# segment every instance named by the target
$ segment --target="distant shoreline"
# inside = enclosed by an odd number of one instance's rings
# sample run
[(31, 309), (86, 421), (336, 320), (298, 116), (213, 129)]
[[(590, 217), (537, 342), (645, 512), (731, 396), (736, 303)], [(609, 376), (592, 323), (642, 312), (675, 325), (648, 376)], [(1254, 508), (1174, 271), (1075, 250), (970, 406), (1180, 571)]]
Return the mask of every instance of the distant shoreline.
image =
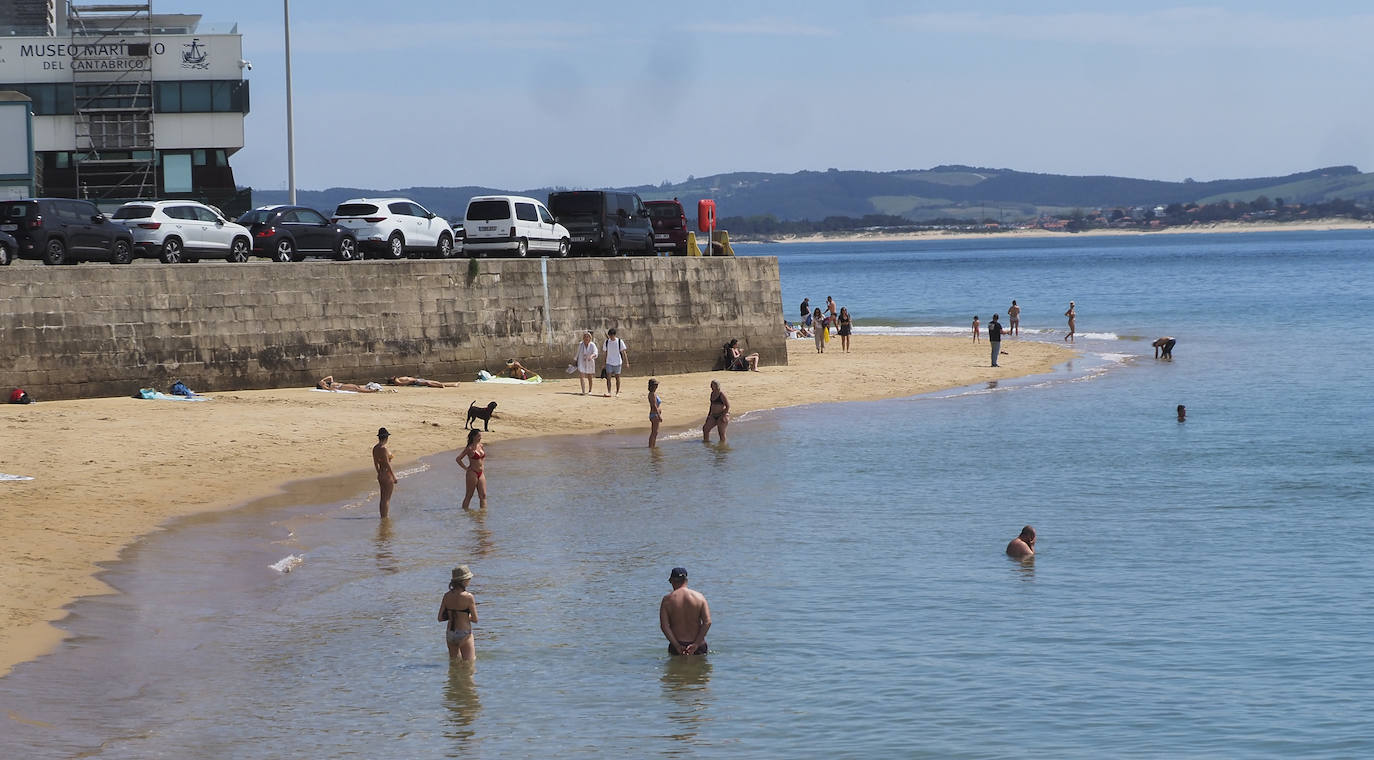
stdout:
[(1339, 219), (1296, 222), (1222, 222), (1184, 226), (1175, 226), (1152, 230), (1138, 229), (1091, 229), (1074, 233), (1036, 229), (1018, 229), (981, 232), (935, 230), (907, 232), (854, 231), (800, 235), (758, 236), (744, 236), (732, 239), (732, 243), (749, 244), (861, 242), (874, 241), (998, 239), (1013, 238), (1053, 238), (1198, 234), (1261, 232), (1361, 230), (1374, 230), (1374, 222)]

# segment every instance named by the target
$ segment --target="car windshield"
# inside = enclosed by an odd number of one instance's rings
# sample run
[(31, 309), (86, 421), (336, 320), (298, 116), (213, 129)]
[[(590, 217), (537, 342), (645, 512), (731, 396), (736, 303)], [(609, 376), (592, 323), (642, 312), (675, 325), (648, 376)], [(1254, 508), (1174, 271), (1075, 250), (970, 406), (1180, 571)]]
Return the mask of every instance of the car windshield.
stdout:
[(116, 210), (112, 218), (115, 219), (142, 219), (151, 217), (155, 209), (151, 206), (123, 206)]
[(248, 212), (241, 216), (237, 221), (238, 224), (248, 226), (258, 224), (265, 224), (269, 218), (275, 213), (275, 210), (261, 209), (256, 209)]
[(29, 210), (32, 204), (19, 202), (21, 203), (8, 203), (0, 204), (0, 218), (9, 219), (21, 219), (26, 218), (29, 214)]
[(683, 216), (682, 207), (678, 204), (646, 204), (650, 214), (653, 218), (674, 219), (679, 219)]
[(510, 218), (510, 204), (505, 200), (483, 200), (470, 202), (465, 219), (476, 221), (483, 221), (502, 220)]
[(375, 204), (357, 203), (346, 203), (338, 206), (334, 216), (366, 216), (378, 213), (378, 208)]
[(592, 216), (600, 216), (602, 212), (604, 194), (599, 192), (585, 192), (583, 193), (564, 193), (552, 195), (549, 200), (549, 210), (557, 217)]

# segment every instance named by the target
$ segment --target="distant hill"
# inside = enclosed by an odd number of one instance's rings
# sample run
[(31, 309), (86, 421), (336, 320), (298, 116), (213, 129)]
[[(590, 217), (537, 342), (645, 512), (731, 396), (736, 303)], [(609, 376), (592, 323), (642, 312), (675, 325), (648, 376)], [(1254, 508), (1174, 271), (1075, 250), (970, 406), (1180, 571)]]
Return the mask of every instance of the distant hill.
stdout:
[[(928, 169), (884, 172), (825, 170), (785, 174), (745, 172), (690, 178), (685, 182), (618, 188), (638, 192), (645, 200), (679, 197), (693, 217), (697, 199), (715, 198), (721, 216), (772, 216), (780, 220), (818, 220), (833, 216), (861, 217), (876, 214), (898, 216), (915, 222), (944, 218), (989, 218), (1010, 221), (1069, 210), (1254, 200), (1262, 196), (1290, 203), (1319, 203), (1337, 198), (1354, 201), (1374, 201), (1374, 174), (1361, 173), (1355, 166), (1330, 167), (1279, 177), (1172, 182), (1105, 176), (1070, 176), (953, 165)], [(513, 190), (472, 186), (455, 187), (419, 187), (385, 190), (350, 188), (298, 191), (298, 203), (329, 211), (350, 197), (403, 196), (417, 201), (453, 222), (461, 219), (469, 198), (485, 194), (519, 194), (544, 199), (554, 188)], [(285, 203), (286, 191), (254, 190), (254, 204)]]

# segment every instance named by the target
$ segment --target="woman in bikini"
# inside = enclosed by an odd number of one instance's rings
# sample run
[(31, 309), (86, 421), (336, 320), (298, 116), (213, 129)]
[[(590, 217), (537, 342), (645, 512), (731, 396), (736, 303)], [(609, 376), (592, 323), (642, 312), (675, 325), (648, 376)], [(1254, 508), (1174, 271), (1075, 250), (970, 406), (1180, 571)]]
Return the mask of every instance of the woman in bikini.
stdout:
[(443, 596), (438, 615), (438, 621), (446, 623), (446, 633), (445, 638), (450, 658), (460, 658), (464, 661), (475, 661), (475, 644), (473, 639), (472, 624), (478, 621), (474, 595), (467, 591), (467, 585), (473, 575), (466, 565), (461, 565), (453, 570), (448, 592)]
[(486, 482), (484, 472), (484, 460), (486, 455), (481, 440), (481, 431), (474, 429), (469, 432), (466, 446), (455, 459), (456, 463), (466, 471), (466, 492), (462, 505), (463, 509), (468, 510), (474, 491), (479, 496), (479, 508), (486, 509)]
[(1072, 342), (1074, 339), (1076, 328), (1076, 311), (1074, 302), (1070, 300), (1069, 308), (1065, 313), (1068, 323), (1068, 332), (1064, 338), (1064, 340)]
[(660, 425), (662, 420), (661, 409), (662, 400), (656, 393), (659, 383), (656, 379), (649, 379), (648, 385), (649, 420), (651, 425), (651, 430), (648, 443), (649, 448), (655, 448)]
[(718, 381), (713, 380), (710, 384), (711, 391), (709, 412), (703, 427), (703, 442), (709, 443), (709, 433), (713, 427), (717, 430), (719, 443), (723, 445), (726, 441), (726, 428), (730, 422), (729, 413), (730, 408), (728, 399), (721, 389)]

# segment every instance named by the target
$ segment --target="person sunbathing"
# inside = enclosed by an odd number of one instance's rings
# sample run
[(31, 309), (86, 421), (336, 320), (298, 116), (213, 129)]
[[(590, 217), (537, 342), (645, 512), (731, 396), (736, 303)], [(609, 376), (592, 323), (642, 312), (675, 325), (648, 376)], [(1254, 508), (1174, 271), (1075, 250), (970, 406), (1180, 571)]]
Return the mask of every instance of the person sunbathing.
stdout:
[(532, 373), (517, 360), (511, 357), (506, 363), (508, 376), (515, 379), (524, 380), (531, 379)]
[(368, 383), (362, 386), (350, 383), (341, 383), (335, 382), (333, 376), (327, 376), (317, 381), (316, 388), (329, 391), (344, 391), (360, 393), (372, 393), (381, 391), (382, 389), (380, 385), (376, 383)]
[(458, 387), (460, 383), (456, 382), (445, 383), (443, 382), (407, 376), (394, 376), (388, 379), (391, 385), (440, 388), (453, 387)]

